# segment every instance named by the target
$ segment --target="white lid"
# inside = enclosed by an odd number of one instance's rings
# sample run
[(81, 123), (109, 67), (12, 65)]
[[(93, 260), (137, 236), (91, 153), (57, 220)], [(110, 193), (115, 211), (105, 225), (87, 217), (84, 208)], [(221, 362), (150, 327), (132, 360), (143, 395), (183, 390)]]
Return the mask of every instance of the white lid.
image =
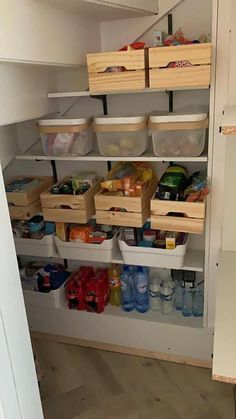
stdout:
[(206, 119), (208, 114), (204, 113), (187, 114), (183, 113), (169, 113), (165, 115), (150, 115), (149, 120), (154, 123), (158, 123), (181, 122), (188, 122), (201, 121)]
[(55, 126), (60, 125), (58, 126), (69, 125), (81, 125), (87, 122), (89, 120), (85, 118), (73, 119), (65, 119), (61, 118), (59, 119), (43, 119), (38, 121), (38, 124), (41, 126)]
[(100, 117), (95, 117), (94, 119), (95, 123), (99, 125), (116, 124), (134, 124), (139, 123), (145, 121), (145, 116), (121, 116), (117, 117), (113, 116), (112, 117), (108, 116), (102, 116)]

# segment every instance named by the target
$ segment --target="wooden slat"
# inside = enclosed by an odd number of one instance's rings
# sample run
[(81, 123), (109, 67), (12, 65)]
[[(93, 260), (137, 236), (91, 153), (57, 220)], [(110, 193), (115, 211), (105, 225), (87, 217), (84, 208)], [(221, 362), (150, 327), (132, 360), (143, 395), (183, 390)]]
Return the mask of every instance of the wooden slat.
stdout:
[(8, 203), (11, 203), (17, 206), (27, 206), (38, 199), (39, 199), (40, 193), (41, 193), (46, 190), (49, 186), (53, 184), (53, 178), (48, 176), (41, 177), (39, 176), (17, 176), (9, 181), (7, 184), (8, 185), (15, 180), (18, 180), (26, 178), (39, 179), (43, 181), (36, 187), (32, 188), (30, 188), (24, 192), (6, 192)]
[(132, 50), (130, 51), (120, 51), (100, 53), (91, 54), (87, 54), (87, 60), (88, 72), (89, 74), (103, 72), (109, 67), (124, 66), (126, 70), (130, 70), (145, 69), (145, 50)]
[(144, 89), (146, 86), (146, 77), (145, 70), (137, 70), (133, 71), (126, 71), (118, 73), (97, 73), (89, 74), (89, 85), (90, 93), (93, 94), (98, 92), (102, 92), (106, 91), (107, 92), (121, 90), (135, 90)]
[(49, 221), (58, 222), (79, 223), (87, 223), (90, 218), (94, 215), (95, 211), (91, 209), (87, 211), (85, 209), (83, 210), (58, 209), (44, 208), (42, 208), (42, 209), (44, 220)]
[(145, 208), (144, 208), (142, 212), (119, 212), (96, 210), (96, 222), (99, 224), (104, 224), (120, 226), (135, 227), (142, 227), (145, 222), (150, 216), (150, 208), (149, 206)]
[(177, 46), (164, 47), (150, 48), (149, 51), (149, 68), (160, 67), (166, 67), (170, 62), (188, 60), (192, 65), (205, 64), (211, 64), (211, 49), (212, 43), (205, 43), (203, 44), (196, 44)]
[(42, 211), (41, 204), (40, 200), (36, 200), (36, 201), (27, 206), (9, 206), (9, 208), (10, 218), (14, 220), (28, 220)]
[(183, 201), (185, 202), (177, 201), (168, 201), (156, 199), (152, 199), (151, 202), (151, 215), (159, 215), (164, 216), (171, 212), (176, 213), (184, 214), (191, 218), (204, 219), (205, 213), (205, 208), (206, 204), (203, 202), (189, 202)]
[(204, 220), (202, 219), (182, 217), (164, 216), (152, 215), (151, 218), (151, 228), (169, 231), (173, 231), (189, 233), (202, 234), (204, 229)]
[(175, 68), (157, 69), (152, 69), (149, 71), (150, 81), (150, 88), (160, 88), (173, 89), (182, 87), (184, 88), (194, 86), (203, 86), (210, 85), (211, 67), (210, 65), (202, 65), (200, 66), (196, 66)]

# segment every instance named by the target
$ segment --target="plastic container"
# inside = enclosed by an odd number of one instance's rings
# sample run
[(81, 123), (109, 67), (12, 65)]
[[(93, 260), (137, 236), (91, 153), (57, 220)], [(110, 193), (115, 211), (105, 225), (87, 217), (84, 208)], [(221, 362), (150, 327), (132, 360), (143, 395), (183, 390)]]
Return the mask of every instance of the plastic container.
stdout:
[(129, 267), (125, 265), (122, 272), (121, 277), (121, 302), (123, 311), (128, 312), (132, 311), (135, 307), (135, 297), (133, 279), (133, 274)]
[(57, 289), (55, 290), (52, 290), (48, 293), (41, 292), (32, 290), (24, 289), (23, 290), (24, 299), (26, 307), (29, 306), (36, 306), (44, 308), (56, 308), (56, 309), (60, 308), (65, 304), (66, 300), (65, 291), (65, 287), (68, 280)]
[(170, 114), (166, 115), (151, 115), (149, 118), (149, 125), (153, 143), (154, 155), (162, 157), (193, 157), (201, 155), (205, 147), (206, 129), (208, 126), (208, 121), (207, 114)]
[(117, 251), (118, 246), (117, 245), (117, 234), (114, 234), (112, 239), (105, 240), (100, 244), (94, 244), (71, 242), (65, 242), (61, 240), (55, 235), (55, 243), (59, 256), (64, 259), (80, 260), (85, 261), (104, 262), (111, 263), (114, 256)]
[(93, 149), (94, 143), (94, 134), (91, 128), (90, 119), (81, 118), (79, 119), (47, 119), (39, 120), (38, 124), (43, 150), (46, 155), (54, 156), (67, 154), (84, 156)]
[(176, 246), (176, 248), (172, 250), (162, 249), (156, 248), (132, 246), (127, 245), (123, 239), (122, 233), (119, 234), (118, 241), (122, 256), (125, 264), (132, 265), (139, 265), (142, 261), (142, 265), (152, 267), (166, 268), (175, 269), (182, 269), (184, 264), (184, 259), (186, 252), (188, 244), (188, 235), (185, 243), (181, 245)]
[(148, 146), (148, 132), (146, 118), (143, 116), (126, 116), (122, 117), (95, 117), (95, 129), (97, 137), (99, 150), (102, 155), (109, 157), (124, 156), (133, 157), (142, 155), (146, 150)]
[(41, 239), (19, 238), (14, 238), (16, 253), (19, 255), (27, 255), (31, 256), (48, 257), (56, 257), (56, 249), (54, 243), (54, 235), (52, 234), (50, 235), (46, 235)]

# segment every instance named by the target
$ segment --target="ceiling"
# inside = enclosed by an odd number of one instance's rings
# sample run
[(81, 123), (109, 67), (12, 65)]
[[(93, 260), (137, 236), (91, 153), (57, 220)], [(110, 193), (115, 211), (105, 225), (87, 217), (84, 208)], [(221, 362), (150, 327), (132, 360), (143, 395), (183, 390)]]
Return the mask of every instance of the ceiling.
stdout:
[(108, 21), (128, 18), (137, 17), (145, 15), (152, 15), (152, 13), (139, 11), (135, 10), (130, 10), (122, 6), (118, 6), (98, 4), (92, 0), (40, 0), (52, 6), (71, 12), (79, 14), (79, 15), (93, 19), (97, 21)]

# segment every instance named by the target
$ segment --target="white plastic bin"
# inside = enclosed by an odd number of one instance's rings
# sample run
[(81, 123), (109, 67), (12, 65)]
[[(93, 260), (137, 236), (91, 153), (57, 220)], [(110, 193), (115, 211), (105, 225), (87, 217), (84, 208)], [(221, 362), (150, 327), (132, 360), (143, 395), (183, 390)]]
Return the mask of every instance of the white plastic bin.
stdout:
[(39, 120), (38, 125), (42, 143), (44, 154), (53, 156), (66, 154), (73, 155), (85, 155), (93, 149), (94, 143), (94, 133), (91, 128), (91, 123), (89, 119), (82, 118), (80, 119), (47, 119)]
[(46, 235), (41, 239), (18, 238), (14, 238), (16, 251), (17, 254), (20, 255), (39, 256), (40, 257), (56, 257), (56, 250), (54, 242), (54, 235), (52, 234), (50, 235)]
[(44, 308), (55, 308), (57, 309), (63, 306), (66, 302), (65, 289), (66, 284), (69, 279), (69, 277), (65, 283), (61, 285), (61, 287), (55, 290), (51, 290), (49, 293), (45, 293), (37, 291), (27, 289), (23, 289), (24, 300), (25, 302), (26, 307), (29, 306), (36, 306)]
[(161, 157), (189, 157), (200, 156), (204, 150), (206, 134), (206, 129), (208, 126), (208, 121), (207, 114), (176, 114), (162, 115), (151, 115), (149, 118), (149, 122), (150, 132), (152, 135), (154, 154)]
[(148, 146), (148, 132), (146, 118), (143, 116), (126, 116), (122, 117), (95, 117), (95, 129), (97, 137), (99, 150), (102, 155), (109, 157), (124, 156), (133, 157), (142, 155), (146, 150)]
[(94, 244), (71, 242), (66, 242), (62, 241), (55, 235), (55, 242), (58, 253), (61, 258), (68, 259), (86, 261), (102, 262), (111, 263), (114, 256), (117, 252), (118, 247), (117, 238), (117, 234), (115, 234), (112, 239), (105, 240), (100, 244)]
[(186, 252), (188, 244), (188, 235), (185, 244), (176, 246), (176, 248), (172, 250), (153, 248), (140, 247), (136, 246), (131, 246), (127, 245), (123, 239), (123, 235), (121, 232), (118, 238), (119, 247), (125, 264), (135, 265), (139, 265), (151, 267), (167, 268), (174, 269), (182, 269), (184, 264), (184, 259)]

